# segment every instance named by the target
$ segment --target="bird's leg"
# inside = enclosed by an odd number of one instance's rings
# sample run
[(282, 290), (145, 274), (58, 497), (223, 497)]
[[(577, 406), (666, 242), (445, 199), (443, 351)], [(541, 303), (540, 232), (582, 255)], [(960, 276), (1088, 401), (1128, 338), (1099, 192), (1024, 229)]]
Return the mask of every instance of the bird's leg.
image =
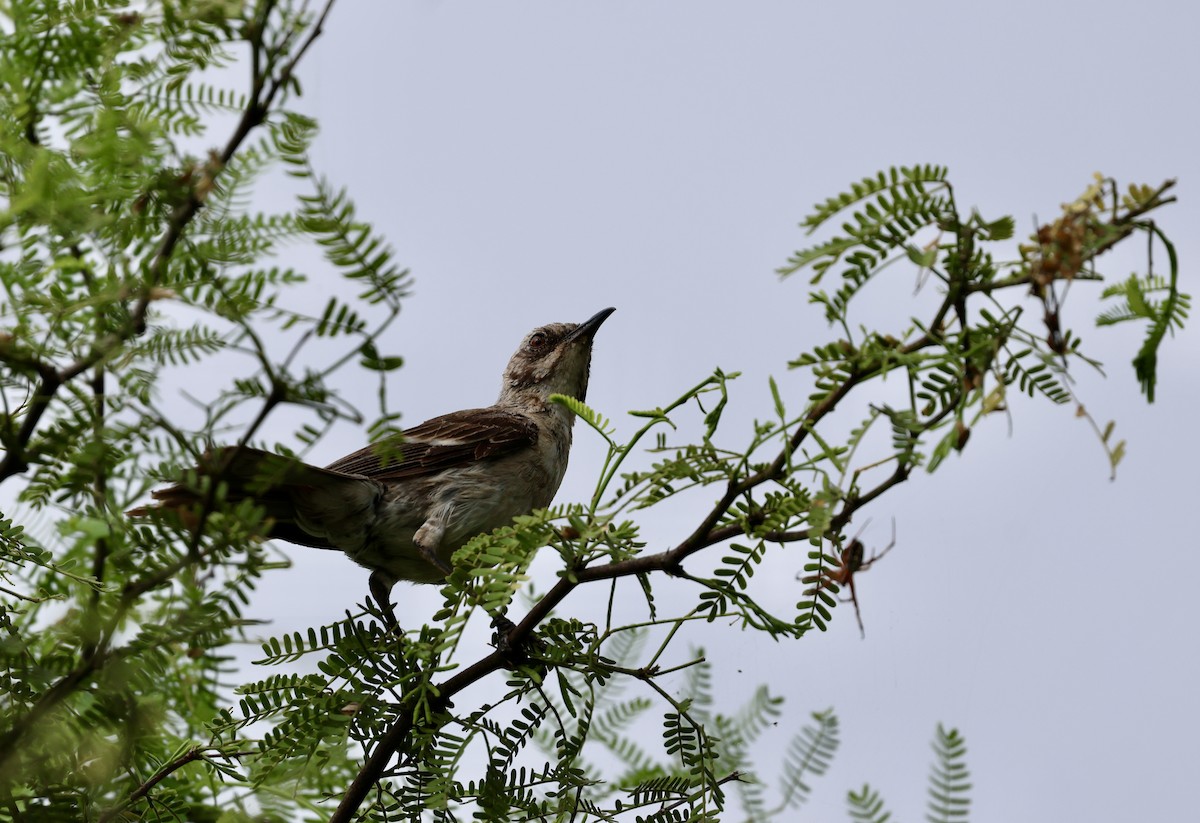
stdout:
[(425, 522), (413, 536), (413, 541), (421, 557), (447, 576), (451, 574), (452, 570), (451, 566), (438, 556), (437, 552), (446, 526), (438, 520), (430, 519)]
[[(437, 515), (426, 520), (413, 536), (412, 540), (421, 557), (448, 577), (453, 572), (452, 567), (439, 556), (437, 550), (445, 531), (445, 524)], [(491, 626), (495, 630), (492, 637), (493, 645), (501, 652), (516, 658), (518, 651), (511, 648), (507, 638), (516, 625), (501, 612), (497, 614), (491, 614), (492, 618)]]
[(369, 587), (371, 594), (382, 614), (386, 625), (389, 630), (398, 631), (399, 627), (390, 598), (390, 592), (396, 582), (380, 572), (376, 571), (369, 576)]

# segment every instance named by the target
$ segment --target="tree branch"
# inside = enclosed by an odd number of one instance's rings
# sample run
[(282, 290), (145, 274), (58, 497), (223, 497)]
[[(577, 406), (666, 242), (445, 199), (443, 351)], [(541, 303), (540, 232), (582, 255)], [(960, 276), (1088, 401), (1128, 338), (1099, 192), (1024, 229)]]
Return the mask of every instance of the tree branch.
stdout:
[[(363, 801), (371, 790), (382, 777), (391, 759), (403, 745), (413, 730), (413, 699), (407, 699), (400, 706), (400, 716), (379, 742), (350, 785), (330, 819), (330, 823), (351, 823)], [(509, 665), (512, 656), (500, 651), (495, 651), (436, 687), (438, 695), (436, 708), (443, 709), (449, 705), (453, 696), (484, 677)]]
[[(129, 795), (125, 800), (102, 813), (96, 823), (106, 823), (116, 817), (139, 800), (147, 796), (152, 789), (172, 774), (190, 763), (202, 760), (207, 760), (209, 756), (206, 749), (201, 747), (192, 747), (174, 759), (166, 763)], [(249, 751), (243, 752), (225, 753), (217, 751), (225, 758), (231, 758), (254, 753)]]
[(98, 819), (98, 823), (106, 823), (144, 797), (158, 784), (180, 768), (190, 763), (204, 758), (203, 750), (197, 746), (186, 751), (180, 756), (165, 764), (133, 792), (126, 800), (102, 813)]

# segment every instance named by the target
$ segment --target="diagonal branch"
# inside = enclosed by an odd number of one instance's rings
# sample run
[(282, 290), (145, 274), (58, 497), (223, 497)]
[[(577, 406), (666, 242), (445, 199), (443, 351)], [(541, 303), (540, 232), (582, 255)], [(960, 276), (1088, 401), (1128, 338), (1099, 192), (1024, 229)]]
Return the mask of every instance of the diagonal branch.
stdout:
[[(105, 823), (116, 818), (136, 802), (147, 796), (152, 789), (176, 771), (193, 762), (209, 759), (212, 755), (208, 754), (209, 750), (199, 747), (191, 747), (177, 757), (163, 765), (124, 800), (101, 814), (98, 819), (98, 823)], [(225, 753), (215, 749), (217, 754), (227, 759), (254, 754), (250, 751)]]

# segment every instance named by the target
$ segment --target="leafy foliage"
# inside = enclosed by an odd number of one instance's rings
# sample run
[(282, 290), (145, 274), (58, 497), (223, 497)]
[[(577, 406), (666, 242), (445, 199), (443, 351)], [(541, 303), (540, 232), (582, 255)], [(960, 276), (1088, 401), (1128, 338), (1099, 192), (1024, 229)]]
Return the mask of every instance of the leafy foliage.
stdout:
[[(1174, 246), (1155, 228), (1155, 234), (1168, 250), (1171, 271), (1169, 279), (1150, 274), (1140, 278), (1133, 274), (1125, 281), (1106, 288), (1101, 296), (1120, 301), (1097, 317), (1097, 324), (1103, 326), (1141, 319), (1148, 322), (1147, 337), (1133, 362), (1135, 372), (1149, 400), (1153, 401), (1156, 382), (1157, 351), (1167, 333), (1182, 328), (1190, 307), (1190, 296), (1177, 290), (1178, 266)], [(1163, 299), (1157, 300), (1151, 295), (1164, 295)]]
[(848, 265), (841, 272), (843, 284), (832, 296), (820, 290), (812, 292), (810, 299), (825, 306), (827, 319), (833, 322), (843, 317), (850, 302), (892, 252), (903, 249), (914, 261), (923, 259), (923, 252), (910, 242), (919, 231), (938, 222), (953, 204), (945, 195), (950, 191), (944, 167), (927, 166), (893, 168), (851, 186), (851, 190), (817, 205), (813, 214), (801, 224), (811, 232), (852, 206), (860, 206), (851, 215), (853, 221), (842, 224), (844, 234), (793, 255), (778, 272), (785, 277), (807, 267), (814, 270), (813, 284), (818, 283), (828, 269), (843, 261)]
[[(343, 190), (316, 171), (308, 154), (317, 123), (290, 108), (300, 90), (295, 68), (318, 36), (328, 11), (297, 2), (152, 4), (134, 12), (121, 1), (14, 1), (0, 64), (0, 400), (0, 482), (10, 483), (17, 506), (0, 523), (0, 815), (72, 820), (425, 819), (717, 820), (735, 807), (752, 820), (778, 819), (807, 801), (839, 747), (834, 711), (817, 712), (782, 745), (770, 736), (787, 722), (780, 699), (761, 687), (731, 714), (717, 709), (712, 665), (701, 650), (677, 651), (687, 633), (736, 626), (789, 644), (835, 626), (841, 587), (853, 584), (847, 529), (855, 515), (920, 468), (938, 470), (992, 414), (1011, 413), (1009, 389), (1061, 405), (1075, 401), (1069, 367), (1090, 361), (1064, 319), (1065, 284), (1103, 279), (1094, 262), (1106, 250), (1141, 232), (1168, 253), (1170, 274), (1140, 274), (1105, 288), (1101, 326), (1141, 320), (1149, 329), (1133, 364), (1149, 400), (1155, 396), (1158, 349), (1189, 312), (1171, 242), (1145, 215), (1170, 201), (1169, 186), (1118, 188), (1102, 178), (1002, 263), (1015, 223), (960, 211), (946, 168), (924, 165), (884, 170), (818, 205), (802, 226), (812, 233), (842, 218), (840, 233), (792, 256), (780, 273), (813, 269), (813, 300), (840, 336), (801, 353), (789, 364), (812, 380), (771, 380), (763, 395), (764, 416), (746, 432), (731, 432), (725, 416), (737, 374), (717, 370), (662, 405), (632, 413), (632, 431), (575, 399), (555, 397), (604, 440), (608, 454), (590, 500), (531, 513), (460, 548), (442, 591), (443, 606), (428, 625), (393, 631), (370, 603), (332, 624), (261, 641), (263, 676), (243, 684), (228, 649), (258, 637), (243, 611), (262, 576), (287, 565), (262, 538), (267, 514), (251, 501), (228, 501), (225, 484), (187, 470), (212, 443), (309, 448), (337, 421), (365, 423), (374, 441), (395, 431), (385, 378), (403, 362), (379, 343), (409, 290), (409, 273)], [(938, 289), (936, 308), (888, 330), (865, 330), (851, 321), (858, 297), (904, 266)], [(964, 819), (967, 789), (962, 738), (938, 728), (929, 819)], [(183, 476), (205, 496), (194, 524), (124, 515), (157, 481)], [(701, 497), (707, 512), (671, 547), (649, 551), (635, 517)], [(354, 367), (378, 380), (378, 408), (367, 413), (342, 402), (329, 378)], [(282, 169), (303, 189), (291, 208), (275, 214), (256, 210), (254, 184)], [(608, 586), (608, 610), (596, 621), (557, 611), (575, 588)], [(467, 628), (506, 613), (521, 618), (514, 626), (495, 620), (494, 649), (473, 658)], [(866, 787), (849, 798), (852, 820), (889, 820), (879, 795)], [(281, 248), (309, 242), (325, 260), (310, 272), (281, 264)], [(528, 580), (531, 559), (544, 548), (557, 559), (558, 573), (545, 593)], [(502, 671), (508, 675), (499, 698), (474, 704), (467, 688)], [(782, 607), (762, 584), (781, 569), (800, 578)], [(899, 389), (852, 408), (853, 389), (891, 377)], [(785, 751), (774, 774), (754, 766), (768, 747)], [(232, 130), (210, 151), (212, 123), (229, 121)], [(1114, 467), (1124, 449), (1100, 431)], [(686, 594), (658, 597), (666, 576)], [(176, 398), (192, 400), (190, 415), (175, 412)]]
[(926, 817), (932, 823), (949, 823), (953, 821), (966, 821), (968, 814), (969, 799), (967, 793), (972, 785), (966, 781), (970, 777), (964, 761), (966, 752), (965, 742), (956, 729), (946, 730), (939, 724), (934, 742), (935, 761), (931, 771), (929, 794), (929, 812)]
[(850, 819), (856, 823), (887, 823), (891, 818), (890, 812), (886, 811), (883, 801), (878, 792), (872, 789), (868, 784), (864, 784), (863, 788), (857, 793), (852, 790), (848, 792), (847, 800)]
[[(294, 436), (310, 441), (336, 420), (362, 416), (334, 399), (324, 383), (339, 363), (298, 372), (294, 366), (306, 341), (340, 316), (312, 317), (285, 304), (285, 294), (307, 282), (309, 274), (271, 265), (282, 244), (310, 239), (327, 249), (332, 270), (365, 287), (353, 324), (340, 315), (350, 354), (369, 348), (399, 307), (406, 282), (384, 241), (320, 180), (293, 213), (269, 214), (253, 210), (252, 185), (281, 162), (304, 166), (316, 125), (286, 108), (299, 90), (294, 68), (313, 42), (322, 18), (298, 3), (154, 5), (136, 12), (117, 2), (13, 2), (0, 71), (0, 273), (5, 289), (0, 313), (1, 481), (22, 478), (18, 504), (58, 523), (56, 529), (31, 535), (5, 518), (0, 525), (0, 619), (9, 640), (0, 651), (0, 781), (6, 810), (42, 808), (64, 819), (118, 819), (152, 797), (158, 814), (205, 820), (221, 809), (276, 808), (287, 818), (350, 774), (345, 745), (350, 717), (335, 710), (342, 696), (316, 690), (310, 678), (275, 677), (244, 693), (241, 722), (229, 712), (229, 645), (248, 636), (242, 611), (262, 573), (286, 565), (251, 538), (263, 517), (253, 506), (226, 507), (213, 487), (213, 509), (202, 533), (166, 532), (123, 515), (158, 475), (175, 473), (209, 443), (236, 429), (243, 443), (255, 437), (272, 411), (286, 404), (309, 414)], [(285, 805), (231, 791), (230, 785), (298, 780), (297, 774), (323, 777)], [(161, 395), (187, 385), (201, 412), (187, 425), (158, 411)], [(235, 379), (208, 392), (187, 370), (217, 363)], [(218, 149), (201, 152), (213, 114), (232, 115), (233, 127)], [(239, 88), (232, 72), (201, 73), (231, 64), (244, 43), (254, 67)], [(313, 221), (304, 208), (311, 199), (337, 207)], [(243, 729), (258, 719), (271, 723), (246, 740)], [(306, 746), (332, 740), (318, 752)]]

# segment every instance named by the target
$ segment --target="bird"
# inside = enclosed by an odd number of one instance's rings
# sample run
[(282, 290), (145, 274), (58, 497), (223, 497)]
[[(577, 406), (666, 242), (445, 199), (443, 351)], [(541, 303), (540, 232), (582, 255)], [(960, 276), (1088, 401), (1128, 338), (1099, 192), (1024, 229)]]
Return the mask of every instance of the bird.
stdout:
[[(224, 486), (224, 497), (230, 504), (251, 499), (265, 511), (265, 536), (313, 548), (339, 550), (370, 571), (369, 591), (389, 623), (396, 624), (389, 594), (398, 582), (441, 583), (451, 573), (451, 555), (473, 537), (511, 523), (514, 518), (550, 505), (566, 473), (575, 415), (568, 407), (550, 400), (555, 393), (585, 401), (594, 335), (615, 309), (610, 306), (582, 323), (550, 323), (527, 333), (504, 370), (500, 394), (494, 405), (440, 415), (319, 468), (290, 457), (242, 445), (206, 451), (193, 471), (196, 478), (206, 477)], [(156, 503), (128, 512), (136, 517), (163, 511), (195, 526), (199, 510), (212, 500), (199, 483), (179, 483), (151, 493)]]

